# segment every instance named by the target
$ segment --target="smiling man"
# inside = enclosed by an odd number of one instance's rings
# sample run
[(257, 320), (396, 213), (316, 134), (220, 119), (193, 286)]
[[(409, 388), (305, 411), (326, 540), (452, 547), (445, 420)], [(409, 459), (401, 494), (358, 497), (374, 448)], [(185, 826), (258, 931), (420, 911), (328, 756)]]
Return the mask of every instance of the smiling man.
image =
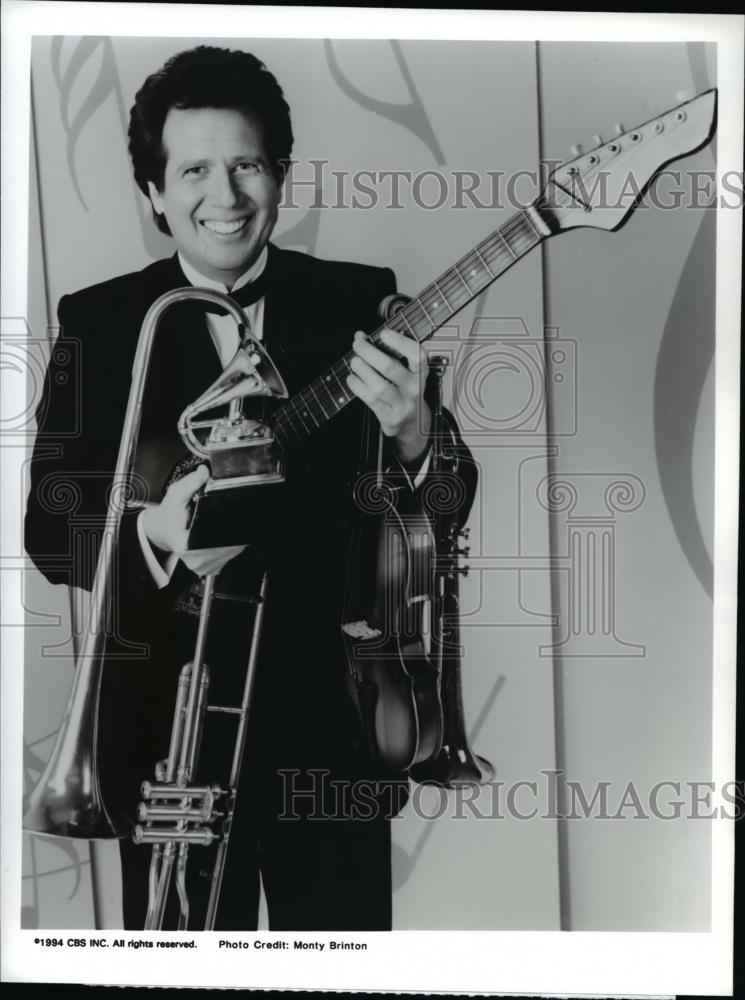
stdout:
[[(348, 543), (356, 515), (353, 494), (364, 436), (380, 428), (384, 463), (404, 469), (414, 489), (427, 477), (431, 412), (423, 398), (420, 346), (392, 330), (383, 336), (390, 355), (373, 346), (364, 334), (378, 327), (377, 306), (396, 289), (392, 271), (280, 250), (270, 243), (293, 139), (288, 106), (274, 77), (250, 54), (203, 46), (176, 56), (145, 81), (131, 111), (129, 137), (135, 179), (151, 203), (157, 226), (175, 239), (175, 256), (62, 298), (59, 308), (61, 330), (47, 374), (26, 522), (26, 549), (50, 581), (90, 590), (130, 384), (131, 367), (144, 315), (156, 298), (187, 284), (230, 292), (240, 303), (253, 336), (262, 339), (292, 396), (354, 346), (346, 386), (357, 399), (304, 446), (287, 456), (287, 481), (281, 510), (259, 545), (186, 550), (190, 500), (209, 475), (205, 465), (167, 485), (185, 450), (176, 429), (180, 412), (218, 376), (237, 350), (239, 333), (230, 318), (183, 301), (162, 317), (148, 375), (135, 467), (139, 500), (122, 515), (114, 613), (102, 690), (99, 756), (103, 793), (110, 811), (135, 819), (141, 783), (167, 754), (179, 667), (192, 657), (203, 575), (220, 570), (217, 599), (210, 626), (211, 701), (227, 698), (244, 669), (252, 623), (244, 609), (266, 567), (271, 582), (248, 736), (217, 929), (255, 929), (262, 878), (272, 929), (381, 930), (391, 927), (390, 818), (405, 801), (407, 776), (390, 772), (370, 756), (358, 714), (347, 692), (348, 677), (341, 628), (347, 577)], [(121, 841), (125, 927), (143, 928), (147, 903), (150, 850)], [(343, 799), (328, 800), (357, 781), (380, 789), (376, 807), (363, 816), (345, 813)], [(197, 914), (209, 887), (209, 851), (195, 847), (189, 869), (188, 893)], [(208, 770), (219, 759), (228, 726), (216, 725), (205, 736), (200, 764), (206, 781), (222, 780)], [(69, 337), (80, 342), (81, 367), (74, 386), (56, 379)], [(466, 448), (461, 445), (465, 500), (464, 517), (475, 490), (475, 472)], [(49, 501), (60, 480), (75, 490), (75, 510)], [(77, 404), (80, 408), (80, 433), (71, 439), (63, 433)]]

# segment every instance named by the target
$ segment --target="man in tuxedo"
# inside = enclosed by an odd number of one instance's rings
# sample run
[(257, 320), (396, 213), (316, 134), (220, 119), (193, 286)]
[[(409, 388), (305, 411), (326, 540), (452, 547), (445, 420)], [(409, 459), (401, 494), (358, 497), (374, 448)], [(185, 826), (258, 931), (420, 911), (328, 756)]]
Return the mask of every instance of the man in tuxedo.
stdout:
[[(156, 760), (166, 757), (179, 667), (192, 656), (203, 575), (220, 571), (210, 629), (211, 702), (232, 696), (247, 656), (252, 620), (246, 610), (266, 567), (270, 585), (248, 737), (217, 928), (255, 928), (262, 875), (272, 929), (381, 930), (391, 927), (390, 819), (406, 800), (406, 776), (386, 769), (370, 756), (360, 719), (350, 698), (341, 626), (346, 592), (349, 541), (355, 521), (354, 486), (370, 442), (382, 441), (378, 454), (416, 489), (428, 475), (431, 414), (424, 397), (420, 345), (390, 329), (383, 334), (384, 352), (364, 336), (378, 326), (377, 306), (396, 289), (392, 271), (283, 252), (270, 243), (293, 139), (289, 111), (278, 83), (259, 61), (247, 54), (203, 46), (176, 56), (143, 84), (131, 113), (129, 138), (136, 181), (152, 203), (156, 224), (176, 240), (176, 256), (67, 296), (59, 304), (60, 328), (37, 417), (40, 430), (32, 467), (26, 526), (26, 549), (50, 581), (90, 590), (130, 385), (132, 363), (143, 318), (154, 301), (166, 291), (191, 284), (229, 292), (241, 303), (251, 334), (262, 340), (292, 395), (354, 347), (344, 387), (351, 405), (288, 456), (284, 495), (265, 532), (251, 545), (187, 550), (190, 500), (209, 475), (205, 464), (165, 487), (170, 471), (186, 452), (176, 428), (178, 416), (219, 374), (238, 348), (238, 332), (229, 318), (182, 301), (163, 315), (149, 369), (135, 466), (134, 499), (122, 517), (114, 592), (114, 615), (102, 690), (99, 750), (103, 794), (112, 813), (134, 817), (142, 780), (151, 777)], [(144, 926), (150, 850), (122, 841), (125, 927)], [(363, 817), (328, 796), (361, 781), (373, 783), (377, 807)], [(208, 850), (193, 847), (189, 881), (192, 899), (203, 900), (208, 887)], [(205, 731), (203, 770), (226, 750), (228, 726), (221, 724)], [(72, 382), (57, 379), (70, 338), (79, 341), (80, 371)], [(466, 485), (465, 518), (475, 490), (475, 469), (461, 441), (461, 471)], [(65, 437), (74, 408), (79, 407), (79, 434)], [(220, 749), (206, 750), (210, 734)]]

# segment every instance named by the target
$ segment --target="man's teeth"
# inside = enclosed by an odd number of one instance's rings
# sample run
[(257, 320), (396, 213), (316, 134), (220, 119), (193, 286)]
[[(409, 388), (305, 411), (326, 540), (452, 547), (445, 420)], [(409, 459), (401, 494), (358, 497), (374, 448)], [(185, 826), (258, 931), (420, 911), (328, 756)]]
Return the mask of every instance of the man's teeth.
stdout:
[(203, 220), (202, 224), (211, 231), (217, 234), (224, 235), (229, 235), (237, 232), (243, 228), (247, 223), (247, 219), (243, 218), (235, 221), (228, 222), (213, 220)]

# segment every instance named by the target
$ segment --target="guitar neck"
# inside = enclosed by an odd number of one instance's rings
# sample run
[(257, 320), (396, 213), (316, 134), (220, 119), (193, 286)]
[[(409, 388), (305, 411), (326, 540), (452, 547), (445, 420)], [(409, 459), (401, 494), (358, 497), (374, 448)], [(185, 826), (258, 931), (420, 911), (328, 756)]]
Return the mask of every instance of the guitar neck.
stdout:
[[(420, 342), (424, 342), (517, 261), (528, 253), (552, 232), (533, 206), (519, 211), (410, 301), (385, 324), (369, 336), (370, 341), (390, 355), (391, 349), (380, 343), (380, 335), (386, 326)], [(273, 423), (275, 437), (283, 451), (296, 446), (321, 427), (355, 398), (346, 382), (354, 352), (350, 351), (277, 411)]]

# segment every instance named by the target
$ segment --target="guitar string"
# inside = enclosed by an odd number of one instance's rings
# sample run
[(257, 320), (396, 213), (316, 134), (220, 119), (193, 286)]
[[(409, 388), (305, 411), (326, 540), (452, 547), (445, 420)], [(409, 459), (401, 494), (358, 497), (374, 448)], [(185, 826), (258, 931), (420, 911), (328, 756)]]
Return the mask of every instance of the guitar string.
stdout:
[[(448, 312), (439, 323), (431, 319), (431, 309), (426, 308), (436, 291), (431, 285), (426, 288), (391, 320), (389, 325), (395, 329), (403, 321), (417, 341), (427, 339), (434, 331), (485, 289), (513, 263), (540, 242), (533, 229), (518, 216), (511, 225), (502, 227), (502, 232), (490, 236), (479, 244), (497, 266), (496, 272), (490, 268), (478, 249), (467, 254), (444, 276), (432, 283), (437, 285), (448, 308)], [(281, 446), (290, 442), (281, 440), (289, 433), (294, 433), (298, 442), (315, 429), (306, 423), (309, 416), (317, 428), (329, 418), (316, 390), (325, 388), (329, 399), (333, 404), (335, 413), (354, 398), (354, 394), (342, 385), (339, 372), (349, 371), (349, 363), (354, 355), (350, 352), (333, 366), (327, 375), (317, 380), (288, 402), (275, 417), (275, 434)], [(460, 272), (467, 261), (471, 267), (475, 254), (482, 260), (482, 277), (484, 269), (489, 277), (476, 289), (469, 288), (464, 300), (452, 306), (449, 296), (453, 291), (467, 285)], [(504, 232), (513, 237), (527, 237), (528, 246), (518, 248), (519, 253), (509, 255), (503, 266), (499, 258), (504, 256), (503, 250), (492, 253), (497, 235), (501, 238)], [(341, 397), (334, 397), (324, 382), (329, 382), (332, 375), (343, 390)], [(406, 312), (413, 313), (413, 308), (419, 309), (427, 327), (422, 330), (421, 319), (414, 318), (410, 321)], [(371, 342), (378, 344), (382, 326), (370, 336)], [(313, 404), (313, 396), (317, 400), (323, 416), (320, 421)]]
[[(459, 310), (483, 291), (512, 264), (540, 242), (540, 238), (522, 210), (485, 238), (415, 297), (389, 322), (391, 326), (403, 319), (415, 338), (420, 340), (414, 325), (422, 325), (415, 318), (410, 321), (406, 313), (418, 306), (429, 329), (423, 332), (421, 339), (425, 339)], [(342, 383), (339, 377), (339, 370), (347, 369), (355, 353), (349, 352), (324, 374), (312, 382), (299, 393), (287, 401), (275, 415), (274, 433), (280, 444), (287, 431), (294, 432), (299, 442), (315, 428), (308, 427), (305, 418), (310, 416), (318, 427), (329, 418), (318, 397), (317, 388), (325, 388), (324, 381), (333, 376), (343, 390), (342, 402), (325, 389), (337, 412), (355, 397)], [(461, 274), (462, 266), (471, 260), (469, 267), (472, 271), (474, 255), (481, 259), (482, 276), (486, 271), (487, 279), (475, 290), (468, 288), (467, 298), (453, 308), (449, 296), (456, 289), (466, 296), (463, 286), (467, 284)], [(436, 285), (449, 311), (440, 322), (433, 322), (426, 307), (428, 296), (437, 295)], [(523, 248), (517, 245), (517, 257), (503, 248), (506, 243), (505, 236), (516, 241), (523, 237), (529, 245)], [(314, 396), (324, 416), (320, 423), (311, 403)], [(481, 251), (491, 256), (491, 262), (498, 264), (498, 270), (492, 271), (482, 256)], [(382, 326), (370, 335), (371, 342), (379, 341)], [(504, 266), (500, 266), (499, 257), (508, 257)], [(302, 432), (297, 426), (296, 421), (300, 422)], [(303, 404), (303, 410), (299, 410), (299, 403)], [(296, 418), (291, 415), (294, 409)]]
[[(451, 269), (425, 289), (396, 315), (391, 325), (402, 318), (414, 336), (419, 339), (415, 326), (417, 320), (410, 321), (405, 312), (412, 312), (411, 306), (419, 306), (428, 328), (421, 336), (430, 335), (440, 325), (432, 321), (427, 305), (432, 296), (438, 294), (434, 286), (439, 289), (448, 307), (450, 317), (485, 288), (518, 258), (511, 251), (505, 267), (500, 267), (495, 274), (479, 252), (480, 247), (489, 255), (498, 239), (503, 244), (505, 234), (511, 238), (528, 237), (529, 246), (524, 249), (518, 246), (520, 257), (540, 241), (533, 228), (528, 222), (523, 212), (518, 214), (497, 231), (491, 234), (457, 262)], [(489, 277), (478, 290), (468, 289), (467, 298), (453, 309), (448, 296), (456, 289), (461, 290), (461, 285), (466, 285), (461, 272), (466, 262), (472, 270), (471, 263), (475, 254), (482, 260), (482, 275), (484, 269)], [(291, 407), (300, 418), (305, 432), (309, 430), (303, 418), (309, 415), (319, 424), (308, 396), (310, 391), (318, 399), (315, 384), (311, 383), (300, 395), (306, 408), (300, 413), (296, 399), (290, 401)], [(348, 362), (353, 355), (349, 354), (334, 365), (330, 372), (341, 386), (337, 370), (343, 366), (348, 368)], [(341, 400), (332, 398), (335, 406), (342, 406), (350, 400), (345, 393)], [(281, 433), (284, 428), (279, 425), (283, 415), (280, 410), (276, 427)], [(493, 262), (505, 253), (500, 249), (492, 258)], [(374, 343), (379, 337), (379, 329), (370, 338)], [(302, 434), (293, 426), (297, 435), (301, 440)], [(324, 417), (328, 416), (321, 405)]]

